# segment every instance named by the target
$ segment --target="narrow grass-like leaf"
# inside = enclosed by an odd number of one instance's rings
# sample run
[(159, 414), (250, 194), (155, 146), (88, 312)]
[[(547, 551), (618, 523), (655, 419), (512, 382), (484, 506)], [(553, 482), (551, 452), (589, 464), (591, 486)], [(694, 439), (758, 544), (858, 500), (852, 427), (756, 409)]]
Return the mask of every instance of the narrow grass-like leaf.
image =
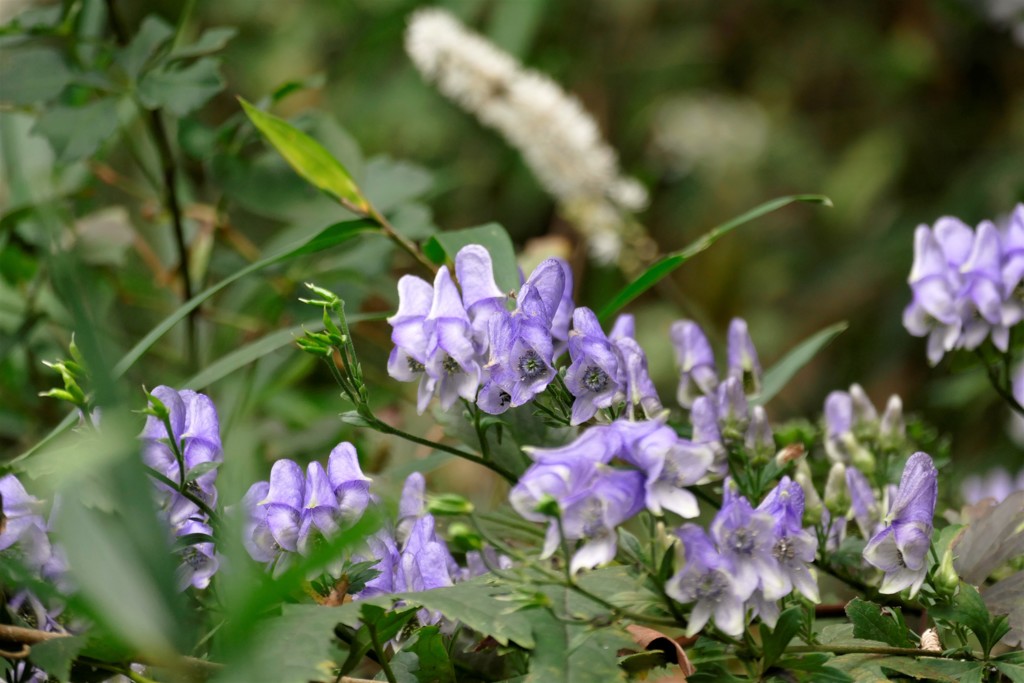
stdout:
[(778, 198), (762, 204), (739, 216), (716, 227), (685, 248), (667, 255), (652, 265), (634, 281), (618, 292), (600, 312), (598, 317), (603, 321), (608, 320), (630, 302), (652, 287), (692, 257), (706, 250), (725, 234), (742, 225), (795, 202), (814, 203), (831, 206), (831, 201), (823, 195), (792, 195)]
[(762, 383), (762, 392), (752, 399), (755, 404), (763, 405), (779, 393), (799, 370), (803, 368), (817, 353), (848, 328), (848, 323), (841, 321), (821, 330), (803, 341), (765, 372)]
[(344, 166), (336, 159), (317, 141), (282, 119), (257, 109), (245, 100), (238, 98), (246, 114), (255, 126), (301, 176), (316, 187), (364, 212), (370, 208), (368, 203)]

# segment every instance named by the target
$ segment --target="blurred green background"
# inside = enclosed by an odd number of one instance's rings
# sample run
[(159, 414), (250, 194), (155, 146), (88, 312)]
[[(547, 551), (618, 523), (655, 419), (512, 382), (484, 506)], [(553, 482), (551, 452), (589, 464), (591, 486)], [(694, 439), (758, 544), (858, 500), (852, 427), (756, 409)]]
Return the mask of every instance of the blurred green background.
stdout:
[[(667, 327), (686, 310), (699, 311), (720, 349), (730, 317), (746, 317), (765, 366), (817, 329), (845, 319), (851, 326), (768, 407), (772, 419), (819, 415), (826, 393), (859, 381), (880, 408), (892, 392), (951, 437), (954, 457), (964, 469), (1024, 465), (1024, 450), (1006, 435), (1010, 416), (980, 374), (955, 356), (929, 370), (923, 342), (902, 329), (914, 227), (951, 213), (972, 224), (1008, 213), (1024, 196), (1024, 48), (984, 4), (962, 0), (840, 3), (619, 0), (459, 0), (440, 3), (530, 66), (548, 74), (580, 98), (616, 149), (624, 172), (640, 178), (651, 192), (651, 207), (639, 216), (664, 252), (679, 248), (714, 226), (773, 196), (797, 193), (826, 193), (836, 207), (792, 206), (743, 228), (679, 270), (668, 288), (653, 291), (630, 307), (666, 405), (676, 387)], [(404, 0), (224, 1), (115, 3), (130, 34), (152, 13), (173, 24), (191, 7), (181, 32), (191, 40), (213, 26), (239, 29), (221, 54), (225, 88), (199, 109), (166, 119), (178, 163), (195, 291), (342, 217), (343, 211), (307, 187), (241, 123), (236, 96), (259, 102), (277, 91), (276, 113), (296, 120), (340, 157), (410, 237), (498, 221), (525, 250), (546, 249), (532, 240), (552, 234), (568, 245), (577, 276), (577, 303), (597, 307), (624, 282), (620, 274), (588, 264), (584, 249), (513, 149), (422, 81), (403, 51), (402, 36), (409, 14), (423, 4)], [(65, 415), (61, 404), (35, 396), (58, 380), (39, 361), (65, 356), (73, 319), (51, 281), (53, 244), (63, 245), (81, 266), (89, 304), (111, 364), (182, 301), (170, 222), (157, 187), (159, 163), (143, 117), (121, 109), (117, 128), (79, 159), (67, 159), (67, 131), (43, 136), (35, 126), (49, 105), (25, 102), (0, 109), (2, 239), (0, 243), (0, 449), (11, 458), (36, 442)], [(198, 319), (199, 356), (190, 359), (180, 324), (128, 373), (129, 386), (176, 385), (246, 343), (320, 316), (295, 300), (310, 279), (345, 296), (350, 313), (393, 311), (395, 274), (414, 265), (381, 240), (368, 240), (239, 282), (204, 307)], [(339, 423), (343, 406), (326, 372), (285, 342), (206, 388), (220, 407), (226, 453), (265, 463), (279, 457), (322, 458), (341, 437), (357, 440), (371, 472), (422, 455), (404, 444), (369, 437)], [(75, 51), (45, 31), (26, 39), (24, 28), (61, 7), (35, 5), (1, 36), (8, 77), (28, 44), (54, 50), (76, 72), (98, 67), (87, 53), (95, 41), (111, 41), (103, 2), (82, 2), (74, 22)], [(386, 380), (389, 328), (379, 321), (359, 323), (356, 342), (376, 401), (388, 419), (427, 431), (439, 429), (434, 418), (414, 416), (411, 388)], [(69, 107), (97, 97), (86, 83), (64, 89), (55, 102)], [(454, 464), (441, 473), (449, 488), (473, 488)], [(16, 17), (19, 3), (7, 0), (4, 22)]]

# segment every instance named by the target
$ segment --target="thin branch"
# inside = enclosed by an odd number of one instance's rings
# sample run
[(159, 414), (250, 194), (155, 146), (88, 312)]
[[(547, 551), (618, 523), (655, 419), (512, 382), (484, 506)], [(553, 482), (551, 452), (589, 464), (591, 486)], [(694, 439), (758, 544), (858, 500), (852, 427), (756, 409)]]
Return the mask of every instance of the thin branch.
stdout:
[(822, 645), (814, 645), (790, 647), (786, 649), (786, 654), (800, 654), (825, 652), (839, 655), (844, 654), (871, 654), (918, 657), (927, 657), (973, 661), (979, 659), (972, 653), (961, 654), (910, 648), (889, 647), (833, 645), (824, 644)]

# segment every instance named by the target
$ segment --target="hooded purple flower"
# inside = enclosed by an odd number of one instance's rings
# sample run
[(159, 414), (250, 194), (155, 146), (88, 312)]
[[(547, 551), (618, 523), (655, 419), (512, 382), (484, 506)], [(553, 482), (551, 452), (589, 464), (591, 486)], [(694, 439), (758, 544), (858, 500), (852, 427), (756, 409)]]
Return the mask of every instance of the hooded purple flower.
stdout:
[(428, 397), (432, 394), (432, 386), (425, 391), (422, 384), (431, 382), (424, 369), (428, 359), (428, 335), (424, 326), (426, 318), (431, 309), (433, 298), (433, 286), (417, 276), (405, 275), (398, 281), (399, 303), (397, 312), (386, 320), (393, 327), (391, 338), (395, 346), (392, 350), (388, 362), (388, 373), (394, 379), (405, 382), (421, 381), (420, 395), (426, 393)]
[(704, 333), (696, 323), (688, 320), (674, 322), (670, 330), (670, 335), (675, 352), (676, 360), (680, 375), (677, 397), (679, 404), (684, 408), (691, 408), (695, 399), (702, 395), (712, 395), (718, 383), (718, 379), (714, 356), (710, 345)]
[(489, 321), (495, 314), (507, 312), (508, 295), (499, 289), (494, 279), (492, 259), (487, 249), (481, 245), (473, 244), (461, 248), (455, 257), (455, 271), (462, 293), (462, 299), (471, 322), (473, 337), (479, 353), (483, 354), (487, 353)]
[(786, 594), (794, 587), (812, 602), (820, 602), (818, 585), (808, 566), (814, 561), (818, 543), (814, 535), (803, 527), (804, 505), (805, 498), (803, 488), (786, 475), (780, 482), (764, 499), (758, 509), (770, 514), (775, 520), (775, 542), (772, 549), (772, 553), (790, 587)]
[(677, 531), (684, 550), (685, 564), (665, 585), (666, 592), (674, 599), (685, 604), (694, 604), (688, 620), (687, 636), (692, 636), (700, 631), (713, 615), (717, 627), (725, 633), (735, 637), (742, 635), (746, 625), (744, 603), (750, 593), (737, 585), (733, 564), (728, 558), (719, 554), (703, 529), (693, 524), (686, 524)]
[(490, 357), (486, 367), (491, 375), (477, 399), (478, 406), (488, 413), (499, 414), (511, 407), (523, 405), (548, 386), (554, 377), (553, 357), (552, 322), (565, 290), (565, 278), (562, 266), (557, 259), (548, 259), (537, 267), (520, 291), (515, 313), (498, 312), (489, 318)]
[(0, 552), (8, 551), (16, 545), (16, 552), (26, 569), (39, 571), (50, 558), (52, 550), (47, 533), (48, 526), (42, 514), (43, 502), (29, 494), (14, 474), (8, 474), (0, 478)]
[[(215, 552), (213, 542), (201, 542), (199, 543), (190, 543), (179, 551), (182, 562), (177, 571), (177, 577), (178, 589), (183, 591), (190, 585), (198, 589), (206, 589), (219, 566), (219, 560)], [(212, 537), (212, 528), (207, 524), (194, 520), (188, 520), (176, 529), (176, 537), (180, 538), (193, 534), (203, 534)]]
[(855, 467), (850, 466), (845, 469), (845, 477), (851, 504), (851, 511), (864, 539), (869, 539), (877, 532), (881, 514), (875, 493), (866, 477)]
[[(158, 386), (151, 392), (168, 410), (172, 434), (168, 434), (164, 423), (152, 415), (148, 416), (141, 435), (143, 442), (143, 459), (148, 465), (176, 483), (180, 482), (180, 467), (170, 444), (171, 440), (178, 444), (184, 458), (184, 467), (186, 474), (197, 466), (223, 462), (223, 453), (219, 431), (219, 420), (215, 406), (208, 396), (189, 390), (178, 391), (166, 386)], [(170, 523), (176, 525), (183, 523), (187, 518), (201, 515), (199, 508), (192, 502), (170, 487), (157, 482), (156, 486)], [(185, 484), (188, 491), (211, 507), (216, 504), (217, 494), (215, 484), (218, 469), (211, 469)]]
[(566, 372), (565, 381), (567, 388), (577, 398), (573, 403), (571, 425), (578, 425), (592, 418), (599, 409), (609, 408), (625, 399), (625, 374), (621, 356), (602, 330), (595, 314), (589, 308), (581, 307), (573, 312), (573, 330), (570, 334), (568, 345), (572, 362)]
[[(585, 457), (577, 457), (573, 450), (582, 448), (578, 442), (566, 448), (532, 452), (538, 461), (526, 471), (510, 493), (510, 502), (519, 514), (528, 520), (549, 523), (542, 557), (553, 555), (561, 540), (558, 523), (536, 509), (545, 501), (553, 499), (558, 506), (566, 539), (572, 541), (585, 540), (572, 559), (570, 569), (574, 572), (612, 561), (616, 551), (616, 527), (636, 514), (643, 506), (644, 475), (639, 472), (614, 469), (600, 463), (616, 448), (593, 453), (583, 445)], [(606, 440), (596, 437), (588, 437), (595, 446)]]
[(635, 340), (635, 322), (632, 315), (623, 314), (616, 320), (609, 338), (619, 352), (625, 372), (626, 401), (636, 414), (637, 409), (647, 419), (653, 418), (662, 413), (663, 407), (653, 382), (649, 376), (646, 354)]
[(740, 381), (745, 394), (752, 395), (760, 392), (762, 371), (758, 356), (749, 332), (747, 324), (743, 319), (735, 318), (731, 321), (728, 333), (728, 373), (730, 377), (734, 377)]
[(645, 504), (650, 511), (659, 516), (667, 509), (685, 518), (698, 517), (699, 511), (696, 496), (685, 488), (697, 484), (705, 477), (714, 458), (714, 450), (710, 447), (680, 438), (672, 428), (656, 421), (638, 422), (617, 421), (611, 425), (618, 431), (623, 443), (621, 459), (639, 468), (645, 475)]
[(775, 556), (775, 544), (778, 539), (775, 532), (775, 520), (771, 514), (762, 510), (754, 510), (747, 499), (741, 496), (730, 497), (716, 515), (710, 527), (711, 533), (722, 555), (730, 560), (733, 566), (736, 588), (744, 600), (760, 589), (765, 599), (772, 601), (781, 598), (790, 591), (791, 587)]
[(574, 320), (574, 303), (572, 298), (573, 288), (573, 275), (570, 266), (563, 259), (555, 258), (554, 260), (560, 265), (564, 279), (563, 291), (552, 320), (551, 328), (554, 350), (554, 358), (558, 358), (566, 351), (570, 332), (570, 325)]
[(448, 410), (460, 396), (470, 402), (476, 399), (476, 392), (480, 383), (481, 369), (473, 342), (469, 317), (464, 307), (458, 291), (446, 267), (442, 267), (435, 278), (431, 308), (424, 322), (424, 327), (428, 335), (425, 371), (432, 382), (421, 382), (418, 403), (419, 411), (423, 411), (430, 397), (426, 392), (426, 386), (439, 397), (441, 409)]
[(931, 458), (926, 453), (918, 452), (911, 456), (903, 472), (900, 484), (884, 522), (884, 528), (873, 536), (864, 549), (864, 560), (886, 573), (879, 591), (886, 594), (899, 592), (909, 587), (913, 597), (920, 588), (927, 572), (927, 553), (930, 546), (934, 513), (937, 497), (937, 471)]
[(719, 477), (724, 476), (728, 471), (727, 452), (719, 426), (716, 398), (709, 396), (701, 396), (695, 400), (691, 409), (690, 419), (693, 429), (693, 442), (709, 447), (715, 456), (710, 469)]

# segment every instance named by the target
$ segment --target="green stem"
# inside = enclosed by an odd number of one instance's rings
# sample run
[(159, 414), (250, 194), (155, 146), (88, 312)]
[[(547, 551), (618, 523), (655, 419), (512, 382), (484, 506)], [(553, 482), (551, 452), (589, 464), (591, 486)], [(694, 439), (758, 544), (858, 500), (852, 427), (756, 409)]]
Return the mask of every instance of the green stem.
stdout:
[(800, 654), (826, 652), (839, 655), (844, 654), (872, 654), (917, 657), (927, 657), (973, 661), (980, 659), (973, 654), (967, 654), (959, 655), (946, 653), (942, 651), (933, 651), (911, 648), (863, 646), (850, 646), (821, 644), (817, 645), (796, 646), (785, 649), (787, 654)]
[(359, 213), (363, 213), (376, 222), (390, 239), (407, 252), (418, 262), (432, 273), (437, 273), (438, 267), (429, 260), (426, 257), (416, 244), (398, 232), (390, 222), (371, 204), (367, 201), (368, 210), (364, 212), (354, 209)]
[(179, 492), (184, 497), (197, 506), (209, 519), (211, 525), (215, 528), (219, 526), (220, 522), (216, 512), (203, 501), (192, 493), (183, 487), (179, 488), (175, 482), (160, 472), (148, 466), (144, 466), (148, 475)]
[(410, 434), (385, 423), (371, 413), (363, 415), (371, 427), (382, 433), (393, 435), (414, 443), (443, 451), (490, 469), (512, 484), (516, 483), (517, 477), (500, 466), (477, 455), (464, 450)]
[(375, 625), (368, 623), (367, 626), (373, 648), (378, 657), (379, 663), (389, 683), (397, 683), (397, 680), (383, 651), (379, 639)]

